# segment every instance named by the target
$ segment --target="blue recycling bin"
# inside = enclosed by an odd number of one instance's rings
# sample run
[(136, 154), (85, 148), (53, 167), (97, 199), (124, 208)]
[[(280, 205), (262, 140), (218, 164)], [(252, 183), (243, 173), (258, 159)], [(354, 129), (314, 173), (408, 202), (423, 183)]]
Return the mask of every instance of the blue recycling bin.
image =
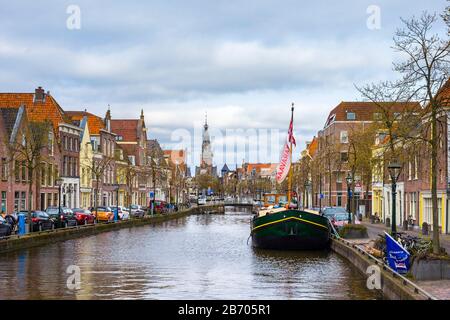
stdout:
[(18, 215), (18, 234), (20, 235), (24, 235), (26, 232), (26, 218), (25, 214), (21, 213), (19, 214)]

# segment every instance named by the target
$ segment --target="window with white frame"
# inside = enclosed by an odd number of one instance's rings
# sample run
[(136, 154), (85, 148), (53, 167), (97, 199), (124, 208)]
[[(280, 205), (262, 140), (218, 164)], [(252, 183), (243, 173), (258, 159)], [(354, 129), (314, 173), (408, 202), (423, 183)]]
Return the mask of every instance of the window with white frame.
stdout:
[[(424, 211), (423, 222), (425, 222), (431, 226), (432, 226), (433, 222), (433, 218), (432, 199), (430, 198), (424, 198), (423, 204), (424, 208)], [(439, 225), (441, 225), (441, 202), (442, 202), (440, 197), (439, 196), (437, 201), (438, 203), (438, 207)]]
[(418, 162), (417, 155), (415, 155), (414, 158), (414, 179), (417, 180), (418, 178)]
[(347, 112), (347, 120), (356, 120), (356, 116), (355, 112)]
[(412, 162), (410, 159), (408, 162), (408, 180), (411, 180), (412, 178)]
[(341, 131), (340, 134), (340, 142), (343, 143), (348, 143), (348, 132), (346, 131)]

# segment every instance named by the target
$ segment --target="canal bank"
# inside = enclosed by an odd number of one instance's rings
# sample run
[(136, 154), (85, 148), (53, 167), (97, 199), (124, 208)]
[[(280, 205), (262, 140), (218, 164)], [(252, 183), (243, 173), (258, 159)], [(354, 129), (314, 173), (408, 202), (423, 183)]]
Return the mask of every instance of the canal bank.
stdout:
[(207, 212), (223, 212), (223, 205), (213, 205), (207, 206), (194, 207), (184, 210), (172, 213), (161, 215), (146, 216), (142, 218), (138, 218), (121, 221), (78, 226), (33, 233), (21, 236), (12, 236), (6, 239), (0, 240), (0, 254), (33, 247), (45, 245), (59, 241), (63, 241), (80, 237), (84, 237), (118, 229), (135, 227), (150, 224), (155, 224), (184, 217), (193, 214), (201, 214)]
[(372, 285), (376, 286), (378, 282), (379, 289), (383, 294), (384, 298), (392, 300), (434, 300), (436, 298), (406, 278), (400, 275), (389, 268), (380, 260), (372, 256), (357, 245), (343, 239), (337, 239), (335, 238), (331, 240), (331, 249), (338, 254), (347, 260), (363, 274), (364, 274), (368, 277), (373, 275), (373, 280)]

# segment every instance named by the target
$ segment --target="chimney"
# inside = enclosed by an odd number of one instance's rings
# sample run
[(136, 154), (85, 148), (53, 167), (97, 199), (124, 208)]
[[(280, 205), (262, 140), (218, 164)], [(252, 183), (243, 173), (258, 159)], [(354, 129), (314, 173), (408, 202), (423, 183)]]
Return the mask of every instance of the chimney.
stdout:
[(35, 89), (34, 103), (35, 102), (44, 102), (45, 100), (45, 93), (44, 89), (40, 86), (39, 87)]
[(111, 131), (110, 123), (111, 119), (110, 105), (108, 103), (108, 109), (106, 114), (105, 117), (106, 130), (109, 132)]

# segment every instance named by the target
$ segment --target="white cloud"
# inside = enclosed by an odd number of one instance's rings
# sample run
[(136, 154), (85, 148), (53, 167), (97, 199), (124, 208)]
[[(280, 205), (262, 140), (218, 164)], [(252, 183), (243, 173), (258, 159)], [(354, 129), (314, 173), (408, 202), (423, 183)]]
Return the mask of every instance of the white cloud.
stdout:
[[(212, 129), (287, 129), (290, 103), (296, 102), (295, 124), (299, 151), (322, 126), (329, 111), (342, 100), (354, 100), (360, 98), (352, 84), (384, 80), (392, 76), (391, 63), (394, 56), (390, 48), (393, 31), (400, 23), (398, 16), (407, 17), (426, 8), (441, 10), (446, 5), (419, 1), (380, 1), (381, 15), (381, 30), (369, 31), (366, 26), (366, 9), (370, 1), (361, 1), (300, 3), (294, 0), (274, 1), (244, 1), (238, 5), (232, 1), (200, 1), (148, 2), (132, 1), (126, 3), (114, 1), (106, 3), (81, 0), (77, 2), (81, 9), (81, 30), (69, 31), (65, 26), (66, 4), (47, 1), (38, 4), (32, 3), (10, 2), (3, 4), (0, 19), (0, 91), (32, 92), (39, 84), (51, 92), (65, 109), (87, 109), (103, 117), (109, 103), (114, 117), (126, 118), (139, 117), (141, 107), (145, 111), (150, 137), (156, 137), (169, 146), (171, 134), (178, 128), (192, 131), (202, 125), (205, 110)], [(235, 136), (216, 140), (221, 142), (240, 137)]]

